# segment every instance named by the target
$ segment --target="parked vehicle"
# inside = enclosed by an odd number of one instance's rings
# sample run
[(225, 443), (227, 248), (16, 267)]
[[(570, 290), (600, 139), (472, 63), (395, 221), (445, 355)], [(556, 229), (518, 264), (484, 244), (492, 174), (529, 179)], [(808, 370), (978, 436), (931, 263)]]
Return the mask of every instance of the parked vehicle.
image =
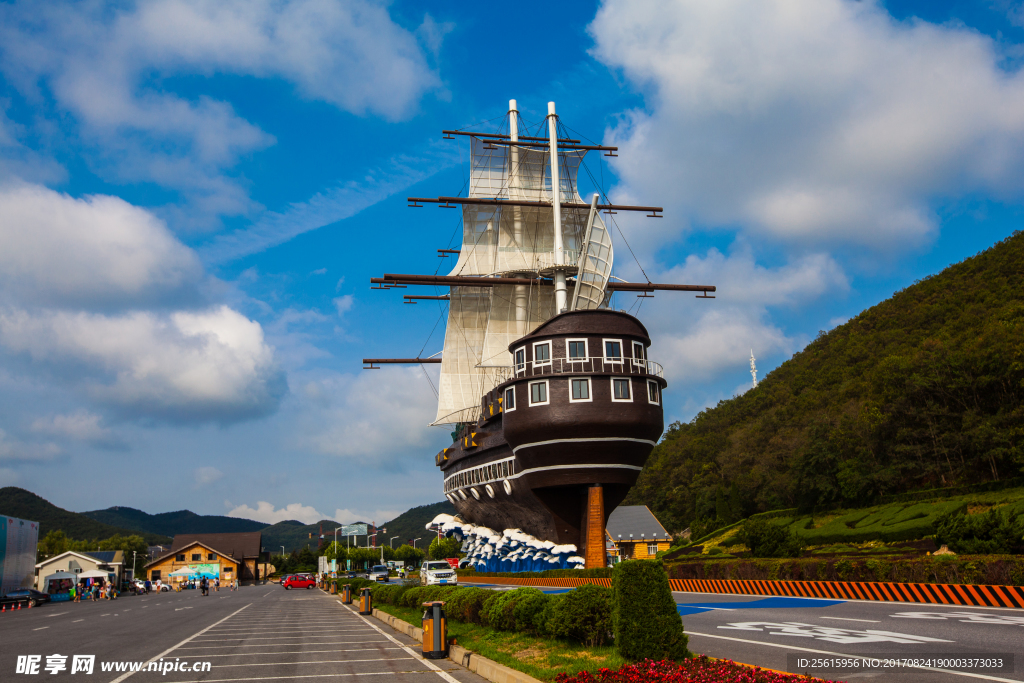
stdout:
[(50, 595), (33, 589), (23, 589), (9, 592), (0, 599), (0, 604), (16, 606), (20, 604), (26, 607), (34, 607), (41, 603), (47, 602), (51, 601)]
[(420, 571), (420, 581), (421, 585), (452, 585), (457, 584), (457, 575), (455, 571), (447, 561), (430, 561), (424, 563)]
[(309, 589), (315, 586), (316, 581), (312, 577), (300, 575), (289, 575), (280, 584), (287, 590), (294, 588), (302, 588)]
[(383, 565), (375, 565), (366, 573), (366, 579), (370, 580), (388, 582), (390, 578), (388, 566)]

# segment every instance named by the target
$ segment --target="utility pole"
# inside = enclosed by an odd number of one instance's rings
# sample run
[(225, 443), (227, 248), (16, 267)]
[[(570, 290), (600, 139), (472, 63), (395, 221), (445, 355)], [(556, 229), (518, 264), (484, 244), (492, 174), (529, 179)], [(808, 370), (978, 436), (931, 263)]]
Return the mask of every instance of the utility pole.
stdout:
[(416, 546), (416, 542), (423, 539), (419, 538), (415, 538), (417, 539), (413, 539), (413, 547), (415, 550)]
[(396, 537), (391, 537), (389, 542), (392, 549), (393, 549), (393, 543), (394, 539), (400, 537), (398, 536), (394, 536)]

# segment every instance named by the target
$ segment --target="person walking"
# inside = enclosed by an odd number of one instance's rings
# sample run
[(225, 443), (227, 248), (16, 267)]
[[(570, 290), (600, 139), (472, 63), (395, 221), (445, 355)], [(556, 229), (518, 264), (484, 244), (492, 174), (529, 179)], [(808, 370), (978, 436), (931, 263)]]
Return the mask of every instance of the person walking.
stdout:
[(219, 593), (219, 588), (220, 584), (219, 577), (216, 577), (214, 581), (215, 591)]

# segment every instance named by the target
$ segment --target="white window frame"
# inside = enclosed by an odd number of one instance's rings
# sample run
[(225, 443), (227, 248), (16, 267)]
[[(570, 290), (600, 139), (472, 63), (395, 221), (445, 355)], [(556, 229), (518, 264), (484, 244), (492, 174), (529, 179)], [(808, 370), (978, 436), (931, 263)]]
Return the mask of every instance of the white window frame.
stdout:
[[(648, 380), (647, 383), (648, 387), (647, 394), (648, 404), (661, 405), (661, 388), (659, 383), (653, 380)], [(651, 400), (650, 388), (651, 384), (657, 387), (657, 393), (658, 399), (654, 401)]]
[[(621, 339), (613, 339), (602, 339), (602, 357), (605, 363), (612, 363), (621, 364), (624, 360), (624, 351), (623, 344)], [(617, 342), (619, 345), (620, 355), (617, 359), (612, 357), (607, 356), (607, 342)]]
[[(633, 394), (631, 381), (629, 377), (613, 377), (610, 378), (610, 388), (611, 400), (614, 402), (633, 402)], [(628, 382), (630, 396), (627, 398), (615, 398), (615, 380), (624, 380)]]
[[(647, 542), (647, 550), (648, 556), (652, 557), (656, 556), (658, 550), (658, 546), (657, 542)], [(652, 545), (654, 549), (653, 554), (651, 551)]]
[[(528, 387), (528, 399), (530, 407), (548, 405), (550, 404), (550, 388), (548, 380), (538, 380), (529, 382)], [(535, 384), (545, 384), (545, 395), (546, 399), (542, 402), (533, 402), (533, 395), (532, 386)]]
[[(647, 363), (646, 350), (642, 342), (635, 341), (631, 341), (631, 345), (632, 361), (635, 367), (646, 368)], [(637, 347), (639, 347), (642, 355), (638, 357), (636, 354), (637, 351)]]
[[(539, 342), (533, 343), (532, 347), (534, 360), (532, 362), (534, 368), (551, 366), (553, 359), (553, 345), (551, 340)], [(548, 345), (548, 359), (545, 361), (537, 361), (537, 348), (544, 345)]]
[[(570, 377), (568, 381), (569, 401), (571, 403), (593, 402), (593, 390), (591, 378), (587, 377)], [(572, 385), (573, 381), (580, 381), (581, 379), (587, 383), (587, 388), (588, 398), (581, 398), (579, 399), (573, 398), (573, 394)]]
[[(570, 363), (580, 363), (586, 361), (589, 357), (589, 346), (587, 338), (571, 338), (566, 340), (566, 345), (565, 349), (566, 353), (566, 361)], [(581, 342), (584, 344), (584, 357), (570, 357), (570, 343), (578, 343)]]
[[(515, 411), (517, 403), (518, 403), (515, 390), (515, 385), (506, 388), (503, 394), (503, 398), (502, 411), (506, 413)], [(511, 391), (513, 396), (513, 406), (509, 409), (507, 400), (509, 391)]]
[[(518, 348), (513, 351), (513, 365), (515, 374), (518, 375), (522, 373), (525, 373), (527, 365), (527, 361), (525, 357), (526, 345)], [(523, 363), (521, 367), (516, 363), (516, 356), (521, 350), (523, 353)]]

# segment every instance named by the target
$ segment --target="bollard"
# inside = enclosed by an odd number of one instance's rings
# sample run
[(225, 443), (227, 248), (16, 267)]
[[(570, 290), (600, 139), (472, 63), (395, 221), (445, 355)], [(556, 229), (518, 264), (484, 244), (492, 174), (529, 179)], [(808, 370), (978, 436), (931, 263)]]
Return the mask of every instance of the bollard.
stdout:
[(361, 591), (359, 614), (364, 615), (372, 615), (372, 595), (370, 587), (364, 587)]
[(343, 604), (352, 604), (351, 584), (344, 584), (342, 591), (342, 600)]
[(337, 583), (335, 582), (331, 582), (330, 585), (330, 594), (333, 595), (337, 593)]
[(444, 659), (448, 657), (449, 651), (447, 637), (446, 615), (443, 609), (444, 602), (435, 601), (423, 603), (426, 608), (422, 620), (423, 642), (423, 657), (430, 659)]

